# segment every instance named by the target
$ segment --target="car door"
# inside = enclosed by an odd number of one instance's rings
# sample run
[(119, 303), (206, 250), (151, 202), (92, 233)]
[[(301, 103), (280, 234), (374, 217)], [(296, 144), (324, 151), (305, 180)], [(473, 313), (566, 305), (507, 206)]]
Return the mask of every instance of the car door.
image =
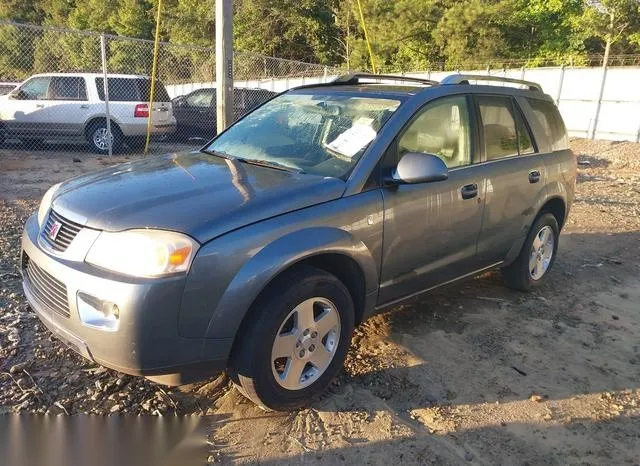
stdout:
[(546, 174), (543, 161), (538, 152), (530, 131), (515, 100), (511, 96), (497, 95), (479, 95), (476, 99), (481, 137), (485, 160), (484, 164), (487, 187), (482, 228), (478, 244), (478, 258), (484, 265), (503, 260), (516, 249), (527, 234), (536, 214), (534, 207), (536, 199), (543, 194)]
[(174, 105), (174, 113), (178, 126), (178, 133), (203, 138), (208, 138), (214, 135), (216, 126), (214, 112), (215, 108), (212, 105), (213, 89), (200, 89), (190, 93), (182, 98), (178, 105)]
[(470, 98), (462, 94), (438, 99), (429, 103), (418, 112), (399, 136), (387, 155), (396, 163), (404, 153), (411, 152), (431, 153), (442, 158), (449, 169), (448, 180), (416, 184), (405, 184), (382, 188), (385, 212), (383, 242), (383, 254), (379, 303), (384, 304), (465, 275), (477, 269), (476, 254), (477, 241), (481, 226), (484, 203), (483, 193), (485, 185), (476, 148)]
[(51, 77), (45, 76), (35, 76), (26, 81), (20, 86), (9, 94), (7, 99), (0, 108), (0, 118), (3, 122), (9, 137), (28, 138), (37, 138), (42, 137), (46, 132), (46, 128), (42, 126), (48, 123), (45, 118), (44, 111), (47, 104), (47, 95)]
[(54, 136), (82, 136), (84, 132), (84, 124), (87, 119), (89, 108), (85, 78), (77, 76), (53, 76), (51, 80), (47, 97), (47, 102), (42, 111), (42, 117), (47, 123), (48, 133)]

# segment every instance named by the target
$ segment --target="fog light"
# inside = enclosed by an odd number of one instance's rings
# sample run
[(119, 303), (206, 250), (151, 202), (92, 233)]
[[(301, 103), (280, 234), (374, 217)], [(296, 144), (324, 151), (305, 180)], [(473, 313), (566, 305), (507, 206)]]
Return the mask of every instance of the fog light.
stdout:
[(77, 297), (77, 307), (80, 318), (83, 325), (100, 330), (113, 332), (118, 330), (120, 313), (118, 306), (110, 301), (104, 301), (83, 292), (78, 292)]

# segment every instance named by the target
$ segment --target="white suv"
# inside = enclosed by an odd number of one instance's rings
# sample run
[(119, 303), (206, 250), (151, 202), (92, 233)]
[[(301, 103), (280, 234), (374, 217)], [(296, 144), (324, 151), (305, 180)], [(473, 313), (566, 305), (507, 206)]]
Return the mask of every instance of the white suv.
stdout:
[[(108, 152), (108, 146), (103, 74), (94, 73), (51, 73), (34, 75), (25, 81), (7, 95), (0, 96), (0, 145), (6, 138), (16, 138), (31, 146), (37, 146), (44, 140), (86, 140), (94, 151), (103, 154)], [(111, 74), (107, 77), (113, 151), (117, 151), (125, 142), (133, 150), (144, 146), (148, 119), (151, 82), (149, 77), (137, 75)], [(162, 83), (158, 82), (154, 92), (154, 103), (152, 111), (152, 135), (163, 135), (175, 132), (176, 124), (169, 96)]]

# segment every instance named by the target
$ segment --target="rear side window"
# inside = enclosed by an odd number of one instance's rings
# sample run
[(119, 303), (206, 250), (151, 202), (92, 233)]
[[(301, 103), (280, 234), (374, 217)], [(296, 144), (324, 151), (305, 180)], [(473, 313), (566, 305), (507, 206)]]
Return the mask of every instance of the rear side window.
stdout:
[(564, 150), (568, 148), (568, 138), (565, 125), (556, 106), (552, 102), (528, 98), (527, 100), (532, 109), (536, 119), (543, 128), (551, 143), (552, 150)]
[[(151, 79), (135, 79), (134, 81), (136, 82), (139, 89), (140, 94), (142, 98), (142, 101), (147, 102), (150, 100), (151, 83)], [(162, 82), (157, 80), (155, 83), (154, 98), (154, 102), (170, 102), (171, 100)]]
[(485, 152), (487, 160), (495, 160), (519, 154), (516, 125), (512, 111), (512, 103), (510, 97), (479, 97), (478, 102), (482, 124), (484, 138)]
[[(141, 102), (148, 102), (150, 98), (151, 81), (149, 79), (135, 78), (107, 78), (109, 98), (110, 101)], [(154, 102), (168, 102), (171, 100), (163, 84), (159, 80), (156, 84)], [(98, 93), (100, 100), (104, 100), (104, 78), (96, 78), (96, 84)]]
[(87, 99), (86, 86), (84, 78), (80, 77), (73, 77), (66, 76), (62, 77), (52, 77), (49, 89), (49, 99), (54, 100), (79, 100), (86, 101)]

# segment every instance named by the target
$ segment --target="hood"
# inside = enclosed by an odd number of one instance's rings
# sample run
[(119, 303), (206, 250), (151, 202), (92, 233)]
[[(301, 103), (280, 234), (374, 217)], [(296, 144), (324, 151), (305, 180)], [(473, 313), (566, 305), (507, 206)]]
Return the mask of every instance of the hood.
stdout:
[(54, 210), (72, 220), (94, 229), (117, 231), (135, 228), (155, 228), (186, 233), (203, 243), (234, 229), (281, 214), (339, 198), (344, 193), (345, 183), (340, 179), (304, 174), (298, 174), (229, 160), (198, 152), (189, 152), (154, 157), (118, 165), (105, 170), (75, 178), (64, 183), (57, 192), (52, 203)]

